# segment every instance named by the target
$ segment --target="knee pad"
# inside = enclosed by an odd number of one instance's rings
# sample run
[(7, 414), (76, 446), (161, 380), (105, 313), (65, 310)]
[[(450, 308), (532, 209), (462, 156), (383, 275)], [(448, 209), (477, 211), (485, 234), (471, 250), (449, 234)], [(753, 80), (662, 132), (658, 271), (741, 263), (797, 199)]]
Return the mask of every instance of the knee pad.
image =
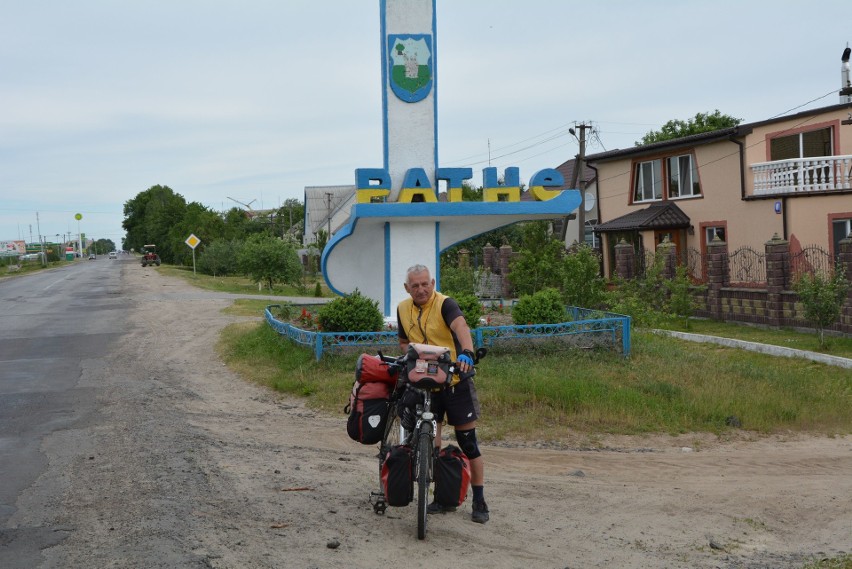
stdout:
[(460, 448), (465, 455), (471, 460), (480, 457), (481, 453), (478, 447), (475, 428), (463, 431), (457, 430), (455, 432), (456, 438)]

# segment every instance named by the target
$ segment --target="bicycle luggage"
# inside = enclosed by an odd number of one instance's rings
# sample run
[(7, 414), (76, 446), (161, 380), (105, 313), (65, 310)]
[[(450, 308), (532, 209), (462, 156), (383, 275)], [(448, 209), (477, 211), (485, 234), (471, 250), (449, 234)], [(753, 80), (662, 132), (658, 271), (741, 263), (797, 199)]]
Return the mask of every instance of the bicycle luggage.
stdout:
[(391, 506), (407, 506), (413, 500), (414, 470), (413, 451), (410, 446), (402, 445), (391, 447), (381, 467), (381, 482), (387, 504)]
[(449, 348), (424, 344), (410, 343), (406, 355), (406, 371), (408, 379), (412, 384), (422, 387), (442, 387), (453, 379), (448, 371), (451, 364), (451, 354)]
[(348, 403), (344, 408), (344, 413), (348, 413), (347, 426), (347, 434), (354, 440), (363, 444), (375, 444), (382, 440), (389, 411), (389, 401), (391, 393), (396, 381), (396, 375), (391, 373), (389, 366), (378, 357), (362, 354), (359, 358), (356, 365), (356, 377)]
[(467, 495), (471, 476), (469, 459), (461, 450), (453, 445), (449, 445), (441, 450), (435, 463), (435, 501), (443, 506), (450, 507), (458, 507), (463, 503)]

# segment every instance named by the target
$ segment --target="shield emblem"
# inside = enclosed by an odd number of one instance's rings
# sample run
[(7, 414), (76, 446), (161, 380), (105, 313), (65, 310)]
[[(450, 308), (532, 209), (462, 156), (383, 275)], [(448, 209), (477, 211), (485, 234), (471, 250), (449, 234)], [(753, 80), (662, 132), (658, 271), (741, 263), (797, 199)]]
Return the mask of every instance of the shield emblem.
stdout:
[(432, 89), (433, 76), (432, 36), (428, 34), (413, 34), (407, 35), (391, 34), (387, 36), (388, 48), (388, 78), (390, 87), (399, 99), (409, 103), (417, 102), (426, 98)]

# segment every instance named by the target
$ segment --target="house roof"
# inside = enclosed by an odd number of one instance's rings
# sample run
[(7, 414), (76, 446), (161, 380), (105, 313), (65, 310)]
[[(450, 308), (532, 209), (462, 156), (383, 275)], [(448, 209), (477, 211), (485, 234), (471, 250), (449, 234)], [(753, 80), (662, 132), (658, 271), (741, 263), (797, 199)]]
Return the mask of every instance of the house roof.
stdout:
[(658, 154), (664, 151), (710, 143), (733, 137), (740, 137), (748, 135), (757, 127), (821, 114), (839, 109), (847, 108), (852, 109), (852, 103), (841, 103), (835, 105), (807, 110), (796, 114), (783, 116), (756, 122), (741, 124), (737, 126), (701, 133), (680, 138), (623, 149), (617, 149), (586, 156), (586, 162), (599, 163), (631, 156), (639, 157), (646, 155)]
[(674, 202), (664, 201), (651, 204), (646, 208), (627, 214), (596, 226), (595, 232), (629, 231), (651, 229), (669, 229), (686, 228), (691, 225), (690, 219)]
[[(577, 168), (578, 156), (563, 163), (556, 168), (564, 178), (564, 185), (559, 189), (573, 189), (572, 184), (574, 173)], [(582, 179), (580, 178), (587, 186), (595, 179), (597, 174), (595, 170), (589, 167), (587, 163), (584, 163)]]

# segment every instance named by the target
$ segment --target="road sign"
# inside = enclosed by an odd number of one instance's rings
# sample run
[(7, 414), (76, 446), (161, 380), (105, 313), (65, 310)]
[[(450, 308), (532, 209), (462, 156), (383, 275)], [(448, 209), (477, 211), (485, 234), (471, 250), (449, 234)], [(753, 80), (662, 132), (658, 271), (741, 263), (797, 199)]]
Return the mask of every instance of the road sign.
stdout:
[(186, 240), (185, 242), (188, 246), (194, 250), (200, 243), (201, 241), (198, 237), (193, 234), (191, 234)]

